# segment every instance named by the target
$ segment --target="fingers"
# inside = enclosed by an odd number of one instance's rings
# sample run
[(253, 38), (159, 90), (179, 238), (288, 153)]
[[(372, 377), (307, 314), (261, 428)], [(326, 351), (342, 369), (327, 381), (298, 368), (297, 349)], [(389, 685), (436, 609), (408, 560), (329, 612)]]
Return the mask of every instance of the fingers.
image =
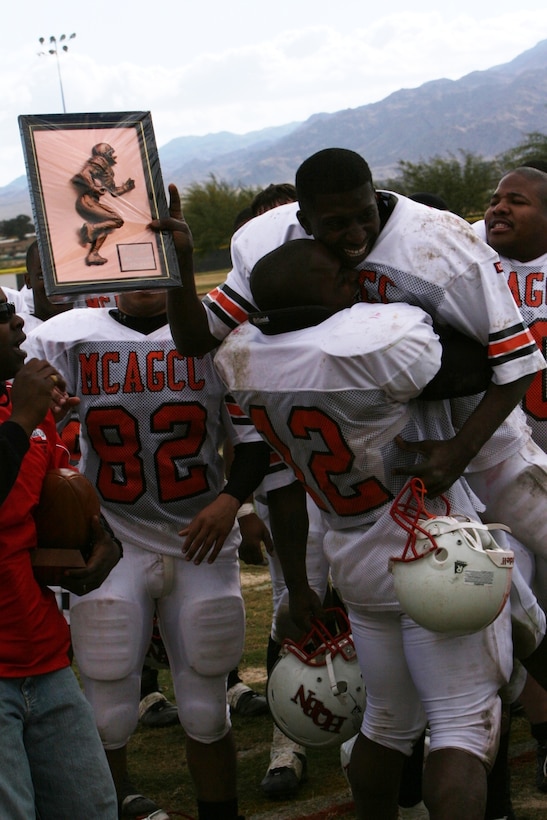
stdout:
[(183, 219), (181, 214), (179, 219), (176, 219), (172, 216), (154, 220), (147, 227), (156, 232), (160, 232), (164, 231), (169, 232), (188, 232), (188, 228), (187, 224)]
[(212, 540), (208, 539), (203, 541), (195, 540), (188, 545), (186, 541), (182, 549), (185, 560), (192, 561), (196, 565), (200, 565), (207, 557), (207, 563), (213, 563), (219, 553), (224, 542), (224, 538), (220, 538)]
[(98, 515), (93, 515), (91, 519), (91, 525), (92, 541), (93, 543), (101, 539), (104, 535), (104, 530), (101, 524), (100, 519)]
[(180, 194), (175, 184), (171, 184), (168, 186), (169, 194), (169, 215), (175, 219), (183, 219), (181, 205)]
[(266, 529), (263, 535), (263, 541), (267, 554), (273, 556), (275, 552), (273, 541), (269, 532)]
[(182, 530), (179, 534), (187, 537), (182, 547), (182, 552), (185, 560), (192, 561), (197, 565), (201, 564), (207, 557), (207, 563), (213, 563), (220, 551), (227, 536), (216, 531), (213, 532), (207, 527), (194, 532), (189, 528)]
[(33, 359), (28, 362), (29, 370), (33, 370), (37, 377), (42, 378), (47, 385), (49, 390), (50, 388), (53, 395), (63, 396), (66, 387), (66, 383), (64, 378), (48, 361), (44, 360)]
[(13, 402), (16, 403), (19, 399), (24, 400), (28, 398), (28, 394), (32, 393), (35, 400), (39, 402), (50, 401), (55, 407), (66, 402), (66, 384), (62, 375), (45, 360), (31, 359), (18, 372), (14, 382)]
[(62, 581), (61, 586), (77, 596), (80, 597), (94, 590), (98, 585), (91, 584), (87, 576), (83, 577), (79, 577), (75, 574), (78, 572), (85, 572), (85, 570), (67, 570)]
[(402, 450), (413, 453), (422, 453), (423, 449), (422, 442), (416, 441), (408, 441), (404, 439), (400, 436), (396, 436), (395, 441), (396, 445)]
[(159, 231), (175, 231), (187, 228), (182, 211), (180, 195), (176, 185), (170, 184), (168, 189), (169, 191), (169, 218), (161, 218), (152, 221), (149, 226), (152, 230)]

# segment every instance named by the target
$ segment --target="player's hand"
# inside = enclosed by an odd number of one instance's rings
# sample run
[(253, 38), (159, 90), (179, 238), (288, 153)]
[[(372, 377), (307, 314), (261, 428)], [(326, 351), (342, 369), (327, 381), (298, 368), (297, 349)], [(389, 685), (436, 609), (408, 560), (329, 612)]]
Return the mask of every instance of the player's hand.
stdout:
[(243, 517), (238, 520), (241, 536), (241, 543), (239, 549), (239, 557), (245, 564), (252, 565), (263, 565), (266, 563), (263, 552), (263, 546), (269, 554), (273, 554), (273, 544), (270, 533), (266, 525), (258, 515), (254, 512)]
[(84, 568), (65, 570), (61, 585), (78, 596), (84, 595), (100, 587), (111, 571), (121, 558), (119, 546), (104, 529), (101, 524), (98, 516), (94, 516), (92, 520), (92, 537), (93, 545), (91, 554)]
[(315, 618), (323, 622), (325, 618), (325, 612), (320, 598), (309, 585), (301, 583), (298, 587), (291, 587), (289, 594), (289, 609), (291, 618), (295, 625), (305, 633), (309, 632), (313, 625), (312, 619)]
[(57, 424), (61, 421), (76, 407), (80, 404), (80, 398), (75, 396), (70, 396), (67, 392), (60, 393), (60, 391), (54, 391), (51, 408)]
[(67, 400), (65, 391), (66, 387), (65, 379), (48, 361), (34, 358), (24, 364), (19, 370), (13, 380), (11, 393), (12, 411), (11, 420), (21, 425), (30, 436), (33, 430), (43, 419), (50, 408), (62, 408)]
[(423, 460), (407, 468), (398, 468), (392, 471), (394, 475), (398, 475), (421, 478), (425, 485), (427, 497), (434, 498), (446, 492), (462, 474), (467, 466), (466, 458), (455, 439), (444, 440), (425, 440), (417, 442), (407, 441), (398, 436), (395, 440), (398, 447), (406, 452), (419, 454)]
[(240, 502), (235, 498), (226, 493), (221, 493), (214, 501), (202, 510), (189, 525), (178, 533), (185, 538), (182, 548), (182, 552), (185, 559), (199, 565), (207, 557), (207, 563), (213, 563), (232, 529)]
[(194, 246), (193, 242), (193, 238), (189, 227), (183, 216), (180, 197), (177, 187), (173, 184), (169, 184), (169, 217), (154, 220), (149, 224), (149, 228), (156, 232), (167, 231), (172, 233), (177, 254), (185, 257), (192, 255)]

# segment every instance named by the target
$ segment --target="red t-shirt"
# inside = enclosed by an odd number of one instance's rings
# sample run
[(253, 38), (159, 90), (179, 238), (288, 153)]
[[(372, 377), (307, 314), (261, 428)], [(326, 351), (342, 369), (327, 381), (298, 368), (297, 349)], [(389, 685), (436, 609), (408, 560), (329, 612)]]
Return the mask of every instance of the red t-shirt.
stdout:
[[(49, 588), (40, 586), (34, 578), (30, 558), (31, 550), (36, 547), (36, 530), (33, 517), (33, 511), (38, 502), (44, 475), (48, 469), (68, 466), (68, 452), (59, 439), (53, 415), (49, 412), (43, 422), (32, 433), (29, 449), (24, 457), (17, 478), (8, 495), (0, 507), (0, 677), (23, 677), (43, 674), (68, 666), (69, 630), (65, 620), (57, 605), (54, 594)], [(0, 406), (0, 424), (8, 420), (11, 414), (11, 403)]]

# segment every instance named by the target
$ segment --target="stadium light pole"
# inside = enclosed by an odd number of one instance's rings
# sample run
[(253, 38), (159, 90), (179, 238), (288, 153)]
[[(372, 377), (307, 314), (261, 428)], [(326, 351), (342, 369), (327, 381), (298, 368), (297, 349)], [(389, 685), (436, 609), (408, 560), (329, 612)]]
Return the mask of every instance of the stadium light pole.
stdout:
[[(71, 40), (77, 36), (73, 33), (67, 37), (65, 34), (61, 34), (58, 40), (55, 36), (49, 36), (49, 43), (50, 47), (47, 53), (55, 56), (57, 65), (57, 69), (61, 94), (63, 113), (66, 113), (66, 109), (63, 85), (59, 57), (59, 47), (63, 52), (68, 52), (68, 46), (65, 41)], [(45, 37), (40, 37), (39, 41), (42, 46), (45, 42)], [(39, 56), (44, 56), (46, 52), (39, 52)]]

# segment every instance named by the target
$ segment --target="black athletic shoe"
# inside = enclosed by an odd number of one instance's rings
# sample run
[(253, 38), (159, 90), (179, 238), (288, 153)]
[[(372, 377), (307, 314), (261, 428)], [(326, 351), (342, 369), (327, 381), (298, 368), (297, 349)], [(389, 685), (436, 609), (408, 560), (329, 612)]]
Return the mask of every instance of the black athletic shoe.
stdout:
[(179, 724), (179, 717), (177, 707), (173, 704), (160, 692), (155, 692), (148, 695), (141, 700), (139, 706), (139, 722), (143, 725), (149, 728), (162, 728)]

